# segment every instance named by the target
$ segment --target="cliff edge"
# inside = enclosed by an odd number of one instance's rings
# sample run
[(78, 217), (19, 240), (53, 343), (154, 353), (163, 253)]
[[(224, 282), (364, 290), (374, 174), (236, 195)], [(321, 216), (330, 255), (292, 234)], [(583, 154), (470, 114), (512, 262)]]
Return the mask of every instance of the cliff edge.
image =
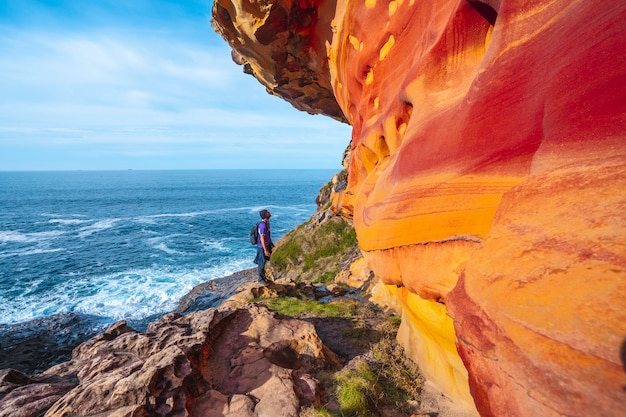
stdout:
[(397, 337), (430, 380), (455, 399), (477, 409), (482, 416), (556, 416), (623, 415), (626, 411), (626, 376), (623, 362), (626, 339), (626, 56), (626, 2), (489, 0), (383, 1), (262, 1), (214, 0), (214, 27), (232, 47), (234, 59), (271, 91), (306, 112), (325, 114), (353, 125), (347, 187), (336, 196), (334, 210), (353, 219), (359, 245), (368, 265), (383, 283), (374, 292), (379, 301), (402, 311), (403, 320)]

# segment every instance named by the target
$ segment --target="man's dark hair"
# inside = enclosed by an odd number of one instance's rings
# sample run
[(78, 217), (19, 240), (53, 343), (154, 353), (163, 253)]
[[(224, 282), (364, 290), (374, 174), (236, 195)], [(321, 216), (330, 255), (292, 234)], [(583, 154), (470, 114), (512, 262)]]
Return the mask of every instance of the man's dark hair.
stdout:
[(261, 219), (265, 219), (267, 217), (268, 211), (269, 210), (264, 209), (259, 212)]

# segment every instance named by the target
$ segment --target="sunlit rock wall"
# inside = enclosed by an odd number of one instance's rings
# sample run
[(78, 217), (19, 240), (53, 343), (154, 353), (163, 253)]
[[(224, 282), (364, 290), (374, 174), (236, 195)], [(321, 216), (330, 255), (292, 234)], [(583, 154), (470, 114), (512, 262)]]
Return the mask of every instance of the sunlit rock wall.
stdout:
[[(275, 94), (312, 113), (324, 113), (341, 120), (329, 97), (329, 90), (353, 130), (348, 185), (336, 202), (340, 212), (353, 216), (359, 242), (368, 264), (387, 286), (380, 293), (404, 309), (400, 339), (429, 376), (450, 396), (472, 402), (483, 416), (626, 415), (626, 375), (623, 368), (626, 334), (626, 27), (625, 1), (438, 0), (303, 2), (247, 2), (215, 0), (216, 27), (236, 51), (235, 56)], [(299, 10), (308, 10), (315, 18), (301, 35), (293, 27), (300, 27)], [(280, 58), (284, 52), (308, 71), (290, 71)], [(289, 17), (286, 24), (276, 25), (271, 17), (278, 7)], [(266, 43), (257, 35), (278, 27), (274, 43)], [(279, 73), (290, 81), (282, 84), (293, 89), (283, 95), (276, 87)]]

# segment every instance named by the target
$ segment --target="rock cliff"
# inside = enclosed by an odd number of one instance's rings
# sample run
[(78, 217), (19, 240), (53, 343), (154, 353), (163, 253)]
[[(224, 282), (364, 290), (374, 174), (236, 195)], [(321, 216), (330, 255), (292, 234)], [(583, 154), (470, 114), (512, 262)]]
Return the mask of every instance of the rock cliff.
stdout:
[(475, 407), (482, 416), (556, 416), (623, 415), (626, 411), (626, 377), (623, 367), (626, 330), (626, 82), (626, 2), (495, 0), (366, 0), (362, 1), (214, 0), (214, 27), (232, 47), (234, 59), (272, 92), (300, 109), (347, 121), (353, 128), (346, 189), (336, 196), (335, 210), (353, 218), (363, 256), (384, 284), (374, 292), (379, 301), (403, 310), (403, 321), (398, 337), (427, 376), (450, 396)]

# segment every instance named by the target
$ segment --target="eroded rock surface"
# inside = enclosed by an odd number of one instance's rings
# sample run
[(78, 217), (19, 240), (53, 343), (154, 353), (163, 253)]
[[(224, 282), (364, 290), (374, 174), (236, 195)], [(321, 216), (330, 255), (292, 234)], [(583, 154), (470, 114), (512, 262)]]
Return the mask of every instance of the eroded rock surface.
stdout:
[[(297, 100), (317, 107), (312, 110), (338, 118), (335, 108), (315, 98), (328, 95), (327, 79), (341, 112), (353, 127), (347, 188), (336, 196), (335, 210), (354, 219), (359, 243), (368, 265), (387, 286), (376, 293), (380, 300), (403, 310), (403, 323), (398, 336), (433, 382), (450, 396), (474, 405), (483, 416), (557, 416), (622, 415), (626, 412), (626, 376), (620, 354), (626, 333), (626, 68), (626, 2), (574, 1), (479, 0), (291, 2), (287, 1), (247, 2), (216, 0), (214, 14), (218, 29), (234, 49), (234, 55), (267, 87), (293, 104), (295, 95), (272, 86), (306, 84)], [(302, 39), (292, 17), (306, 10), (312, 17)], [(297, 62), (296, 71), (279, 71), (283, 78), (277, 84), (276, 68), (289, 68), (286, 62)], [(317, 82), (307, 82), (299, 69), (309, 67)], [(274, 19), (279, 10), (290, 19)]]
[(294, 2), (293, 0), (279, 1), (260, 1), (216, 0), (213, 9), (213, 27), (233, 48), (233, 60), (244, 67), (245, 71), (255, 76), (266, 88), (269, 93), (284, 98), (296, 108), (312, 114), (325, 114), (341, 121), (346, 120), (335, 99), (331, 85), (326, 48), (326, 43), (331, 41), (332, 33), (330, 22), (334, 15), (335, 2), (312, 0)]
[(301, 405), (315, 404), (319, 399), (316, 380), (312, 376), (312, 371), (338, 364), (335, 355), (324, 346), (311, 324), (296, 319), (280, 319), (264, 307), (252, 305), (241, 309), (206, 310), (183, 316), (173, 313), (149, 325), (145, 333), (137, 332), (122, 322), (115, 323), (104, 333), (78, 346), (73, 353), (72, 360), (53, 367), (41, 374), (30, 377), (13, 370), (5, 370), (0, 373), (0, 416), (80, 416), (96, 415), (119, 416), (296, 416)]

